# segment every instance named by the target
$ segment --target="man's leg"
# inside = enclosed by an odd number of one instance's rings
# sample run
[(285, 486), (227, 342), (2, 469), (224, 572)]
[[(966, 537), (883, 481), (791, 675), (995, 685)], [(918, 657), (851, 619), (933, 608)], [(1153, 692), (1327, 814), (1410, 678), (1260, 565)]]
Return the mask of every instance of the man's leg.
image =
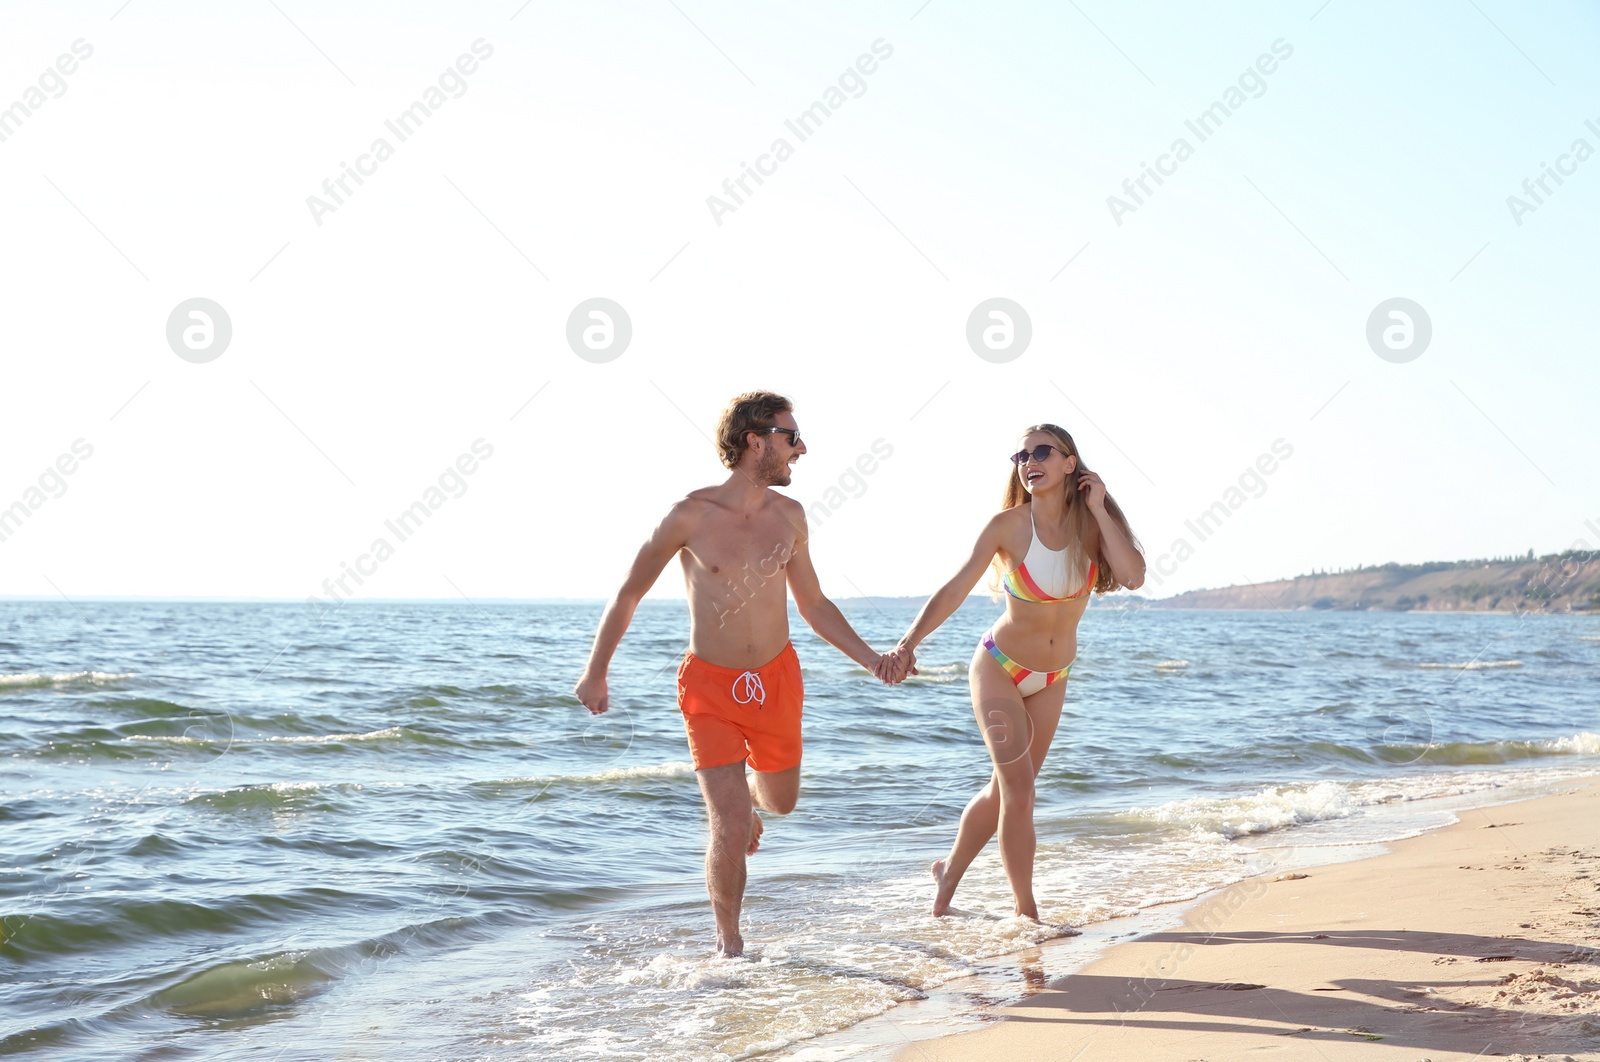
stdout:
[[(751, 801), (755, 808), (780, 815), (788, 815), (796, 805), (800, 780), (800, 766), (786, 770), (773, 772), (752, 771), (749, 777), (749, 789)], [(747, 853), (752, 855), (757, 851), (764, 826), (757, 812), (752, 811), (751, 836)]]
[(743, 943), (739, 928), (740, 914), (746, 879), (746, 856), (752, 833), (751, 789), (745, 782), (745, 762), (740, 762), (697, 771), (709, 818), (709, 835), (705, 863), (706, 882), (716, 921), (718, 954), (729, 957), (742, 955)]
[(787, 770), (771, 772), (753, 771), (749, 777), (749, 786), (752, 802), (757, 808), (781, 815), (788, 815), (796, 805), (800, 780), (800, 768), (798, 765)]
[[(804, 689), (799, 662), (791, 644), (763, 672), (763, 680), (768, 699), (751, 720), (753, 729), (747, 736), (751, 774), (749, 780), (750, 799), (756, 809), (785, 816), (794, 809), (798, 796), (802, 755), (802, 721)], [(753, 812), (750, 854), (755, 854), (764, 828), (759, 815)]]

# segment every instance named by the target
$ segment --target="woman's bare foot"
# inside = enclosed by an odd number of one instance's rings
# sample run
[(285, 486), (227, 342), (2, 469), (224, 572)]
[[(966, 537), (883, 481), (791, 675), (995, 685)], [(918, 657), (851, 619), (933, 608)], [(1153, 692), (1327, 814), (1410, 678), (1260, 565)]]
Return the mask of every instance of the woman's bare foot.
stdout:
[(747, 849), (747, 856), (755, 855), (760, 846), (760, 840), (764, 831), (764, 825), (757, 812), (753, 810), (752, 814), (751, 835), (749, 845)]
[(946, 859), (940, 859), (933, 862), (931, 869), (932, 875), (936, 883), (936, 894), (932, 909), (933, 916), (938, 917), (947, 915), (957, 882), (947, 879), (945, 872), (946, 868)]

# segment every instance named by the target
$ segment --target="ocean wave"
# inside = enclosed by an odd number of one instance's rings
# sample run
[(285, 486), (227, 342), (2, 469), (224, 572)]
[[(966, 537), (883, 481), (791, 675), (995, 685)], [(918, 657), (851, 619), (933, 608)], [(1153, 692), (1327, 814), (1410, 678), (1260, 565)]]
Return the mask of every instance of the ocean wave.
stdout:
[(19, 911), (6, 917), (8, 933), (0, 949), (6, 959), (23, 962), (45, 960), (69, 955), (104, 954), (116, 945), (134, 943), (144, 945), (163, 938), (193, 938), (205, 935), (217, 941), (252, 926), (280, 926), (340, 908), (355, 912), (371, 902), (370, 898), (332, 888), (318, 887), (249, 895), (197, 896), (191, 899), (152, 898), (123, 895), (79, 900), (64, 892), (65, 902), (47, 912), (31, 913)]
[(402, 726), (394, 726), (361, 733), (345, 733), (329, 735), (302, 735), (272, 736), (248, 740), (266, 743), (307, 744), (325, 744), (388, 740), (417, 737), (430, 737)]
[(96, 686), (135, 677), (137, 673), (110, 673), (86, 670), (66, 673), (22, 673), (0, 674), (0, 689), (15, 688), (35, 688), (66, 685), (83, 685)]
[(201, 969), (145, 998), (145, 1005), (184, 1015), (206, 1017), (238, 1017), (298, 1001), (320, 993), (341, 978), (370, 971), (377, 964), (408, 949), (445, 946), (455, 941), (460, 931), (469, 926), (471, 919), (449, 917), (408, 925), (388, 933), (347, 944), (281, 951), (254, 958), (227, 961)]
[(1451, 662), (1422, 662), (1415, 664), (1418, 668), (1433, 669), (1475, 670), (1524, 666), (1522, 660), (1505, 660), (1503, 661), (1472, 661), (1455, 663)]
[(344, 748), (392, 744), (400, 747), (449, 748), (460, 747), (455, 740), (398, 725), (373, 731), (329, 734), (243, 735), (244, 729), (273, 725), (271, 720), (238, 719), (227, 713), (209, 713), (163, 702), (140, 702), (164, 705), (173, 710), (165, 714), (146, 712), (153, 719), (110, 727), (88, 727), (51, 734), (44, 743), (17, 754), (45, 760), (123, 760), (199, 753), (217, 755), (240, 748), (300, 747), (310, 751), (335, 753)]
[(1520, 760), (1552, 756), (1600, 754), (1600, 735), (1584, 732), (1575, 735), (1539, 740), (1505, 740), (1481, 742), (1437, 742), (1378, 746), (1374, 751), (1381, 759), (1391, 762), (1452, 766), (1495, 765)]
[(1359, 807), (1348, 784), (1323, 780), (1308, 786), (1268, 786), (1255, 793), (1224, 797), (1193, 797), (1130, 812), (1129, 816), (1137, 820), (1187, 827), (1201, 835), (1210, 835), (1220, 839), (1231, 839), (1302, 824), (1353, 815)]
[[(98, 1015), (87, 1014), (21, 1030), (0, 1039), (0, 1054), (35, 1051), (42, 1047), (64, 1047), (85, 1032), (95, 1039), (148, 1021), (151, 1009), (192, 1018), (225, 1019), (247, 1018), (315, 997), (343, 978), (371, 971), (374, 966), (412, 946), (431, 947), (447, 944), (470, 919), (450, 918), (410, 925), (384, 935), (347, 944), (283, 950), (169, 971), (160, 978), (170, 983), (139, 998), (127, 1000)], [(101, 1052), (82, 1050), (75, 1052), (55, 1052), (62, 1057), (87, 1057)], [(116, 1049), (118, 1058), (127, 1053)]]
[[(1220, 797), (1193, 797), (1123, 813), (1134, 821), (1188, 828), (1193, 839), (1218, 842), (1310, 824), (1354, 817), (1368, 807), (1479, 792), (1500, 787), (1516, 774), (1451, 772), (1385, 780), (1333, 781), (1261, 787), (1259, 791)], [(1443, 766), (1469, 766), (1501, 763), (1538, 756), (1600, 755), (1600, 734), (1585, 732), (1555, 739), (1427, 746), (1419, 762)]]
[(570, 776), (560, 779), (566, 781), (600, 782), (644, 778), (684, 778), (691, 779), (695, 777), (695, 769), (692, 763), (685, 761), (675, 761), (662, 764), (610, 769), (590, 775)]
[(589, 774), (569, 774), (512, 778), (474, 783), (477, 787), (504, 788), (547, 787), (558, 784), (589, 785), (615, 782), (657, 779), (694, 779), (696, 770), (691, 762), (674, 761), (662, 764), (612, 768)]
[(1546, 741), (1538, 743), (1550, 752), (1560, 754), (1600, 755), (1600, 734), (1589, 732), (1583, 732), (1576, 735)]
[(107, 699), (95, 702), (97, 706), (102, 706), (118, 714), (127, 713), (150, 719), (159, 719), (181, 715), (198, 716), (227, 714), (219, 712), (208, 712), (203, 709), (156, 698), (138, 697)]
[(183, 735), (128, 735), (123, 740), (185, 745), (211, 745), (221, 740), (234, 747), (264, 744), (326, 745), (395, 740), (413, 740), (426, 744), (448, 743), (443, 740), (402, 726), (396, 726), (363, 733), (353, 733), (298, 735), (283, 735), (241, 738), (236, 737), (223, 739)]
[(307, 950), (280, 953), (262, 959), (227, 962), (202, 970), (167, 988), (152, 994), (144, 1001), (151, 1007), (190, 1017), (239, 1017), (270, 1007), (294, 1003), (324, 991), (335, 978), (334, 974), (319, 967)]
[(903, 682), (908, 685), (936, 685), (962, 682), (966, 680), (968, 667), (964, 662), (944, 665), (917, 665), (918, 675), (908, 675)]
[(1154, 670), (1161, 672), (1166, 672), (1177, 671), (1186, 669), (1190, 666), (1190, 662), (1186, 660), (1164, 660), (1153, 665)]
[(339, 793), (360, 791), (363, 787), (357, 783), (344, 783), (329, 785), (313, 782), (282, 782), (239, 786), (224, 790), (201, 793), (184, 801), (184, 806), (206, 806), (221, 810), (271, 810), (276, 811), (299, 810), (336, 810), (330, 798)]

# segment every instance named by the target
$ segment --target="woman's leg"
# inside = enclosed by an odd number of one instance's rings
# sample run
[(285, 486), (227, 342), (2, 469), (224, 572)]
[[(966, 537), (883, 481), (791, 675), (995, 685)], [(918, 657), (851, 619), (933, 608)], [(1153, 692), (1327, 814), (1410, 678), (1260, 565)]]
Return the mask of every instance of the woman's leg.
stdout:
[(1026, 893), (1019, 891), (1014, 877), (1011, 883), (1017, 904), (1017, 913), (1038, 921), (1037, 907), (1032, 894), (1032, 876), (1034, 850), (1036, 845), (1033, 816), (1036, 781), (1050, 748), (1059, 723), (1064, 701), (1066, 681), (1060, 680), (1023, 699), (1029, 725), (1029, 740), (1031, 771), (1027, 780), (1027, 834), (1029, 846), (1026, 883)]
[[(950, 855), (932, 865), (936, 888), (933, 914), (945, 915), (958, 883), (973, 859), (997, 832), (1002, 833), (1002, 855), (1017, 903), (1017, 912), (1038, 918), (1031, 894), (1033, 780), (1041, 769), (1057, 727), (1064, 698), (1065, 682), (1059, 681), (1024, 699), (1019, 695), (1013, 682), (980, 644), (969, 669), (974, 711), (995, 765), (989, 781), (964, 808)], [(1002, 819), (1009, 810), (1012, 829), (1002, 829)], [(1028, 752), (1024, 759), (1019, 753), (1024, 746)], [(1011, 858), (1007, 853), (1007, 843), (1011, 841)]]
[[(969, 865), (997, 831), (1000, 811), (1000, 797), (997, 777), (992, 773), (988, 782), (968, 803), (961, 814), (955, 839), (947, 857), (933, 863), (931, 870), (937, 886), (932, 914), (939, 916), (946, 914), (956, 888)], [(1021, 699), (1010, 679), (980, 642), (969, 665), (969, 684), (981, 731), (986, 724), (977, 706), (991, 699), (1013, 698), (1020, 707)]]
[(997, 831), (1000, 805), (997, 784), (992, 774), (990, 781), (968, 802), (961, 815), (956, 836), (949, 855), (932, 863), (932, 873), (936, 883), (936, 892), (932, 912), (937, 917), (947, 913), (956, 888), (970, 863)]

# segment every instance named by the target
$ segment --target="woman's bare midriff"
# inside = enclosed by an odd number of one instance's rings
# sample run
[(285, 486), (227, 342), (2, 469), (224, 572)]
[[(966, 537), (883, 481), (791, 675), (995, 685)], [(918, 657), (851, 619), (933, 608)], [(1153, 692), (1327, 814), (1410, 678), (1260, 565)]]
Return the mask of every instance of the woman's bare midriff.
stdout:
[(1076, 629), (1090, 599), (1086, 597), (1075, 601), (1038, 603), (1007, 599), (1005, 612), (992, 629), (996, 645), (1009, 657), (1030, 670), (1047, 671), (1066, 667), (1076, 658)]

